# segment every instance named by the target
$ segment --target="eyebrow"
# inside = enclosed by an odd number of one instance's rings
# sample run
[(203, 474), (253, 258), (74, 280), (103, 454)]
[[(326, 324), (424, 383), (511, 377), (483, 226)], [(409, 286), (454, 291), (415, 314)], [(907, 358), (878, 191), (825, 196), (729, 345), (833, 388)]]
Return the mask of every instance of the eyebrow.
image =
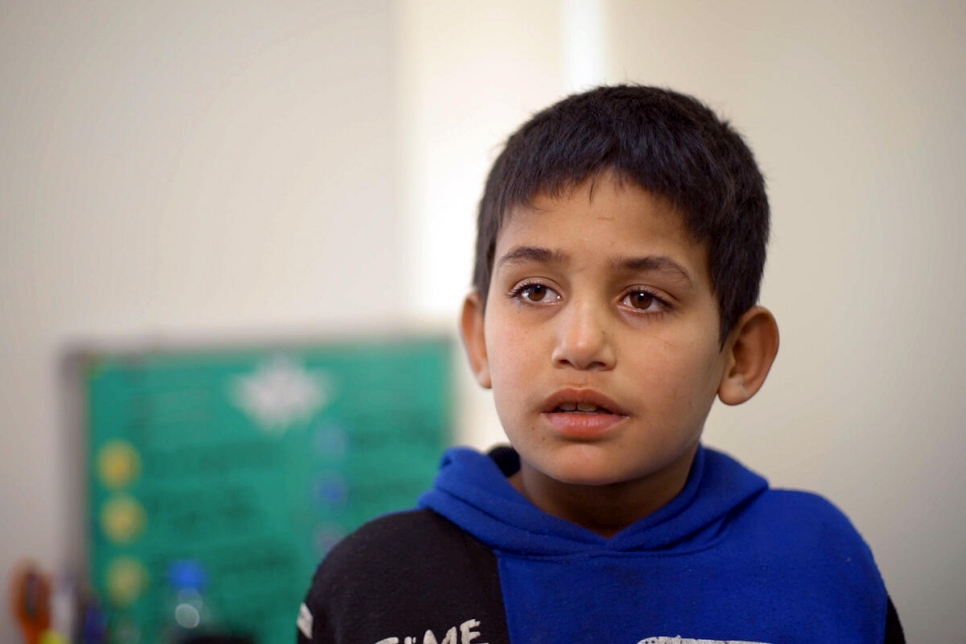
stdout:
[[(693, 286), (693, 281), (689, 272), (679, 263), (670, 257), (664, 255), (650, 256), (639, 257), (618, 257), (611, 262), (612, 269), (630, 272), (658, 272), (681, 278), (689, 284)], [(496, 264), (497, 269), (505, 264), (515, 264), (529, 262), (548, 264), (564, 264), (569, 257), (564, 252), (541, 247), (519, 246), (512, 249), (501, 257)]]
[(497, 261), (496, 266), (498, 268), (508, 263), (512, 264), (528, 262), (534, 262), (548, 264), (560, 264), (565, 262), (566, 256), (563, 252), (540, 247), (522, 246), (517, 246), (505, 254)]
[(680, 264), (668, 256), (645, 256), (643, 257), (621, 258), (615, 259), (612, 263), (613, 268), (630, 272), (657, 272), (670, 274), (673, 276), (676, 274), (685, 280), (689, 285), (694, 283), (688, 271)]

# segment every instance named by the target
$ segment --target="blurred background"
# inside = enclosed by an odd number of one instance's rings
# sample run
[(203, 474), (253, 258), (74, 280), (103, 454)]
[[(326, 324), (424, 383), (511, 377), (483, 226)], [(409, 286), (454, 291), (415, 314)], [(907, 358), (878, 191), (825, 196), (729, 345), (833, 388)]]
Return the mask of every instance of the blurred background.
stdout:
[[(911, 641), (959, 641), (966, 628), (965, 398), (958, 389), (966, 380), (965, 215), (966, 5), (956, 1), (554, 0), (467, 2), (412, 0), (70, 3), (0, 0), (0, 570), (5, 584), (17, 561), (30, 557), (52, 572), (69, 565), (84, 537), (75, 515), (72, 469), (81, 461), (60, 367), (66, 348), (87, 342), (136, 345), (297, 339), (364, 332), (455, 335), (456, 312), (470, 280), (475, 211), (486, 172), (506, 136), (529, 115), (569, 93), (606, 81), (665, 85), (703, 99), (744, 133), (767, 177), (773, 214), (773, 232), (762, 300), (778, 317), (783, 346), (767, 385), (743, 407), (713, 409), (705, 438), (769, 477), (773, 485), (812, 489), (829, 497), (849, 515), (872, 547)], [(458, 367), (453, 441), (487, 447), (503, 437), (490, 401)], [(6, 609), (0, 616), (0, 641), (17, 641), (15, 620)]]

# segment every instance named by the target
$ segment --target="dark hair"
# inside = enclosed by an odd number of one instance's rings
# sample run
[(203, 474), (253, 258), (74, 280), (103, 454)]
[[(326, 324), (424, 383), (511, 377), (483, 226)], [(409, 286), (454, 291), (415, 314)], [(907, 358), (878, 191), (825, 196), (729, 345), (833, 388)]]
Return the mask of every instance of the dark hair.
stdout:
[(719, 303), (721, 345), (741, 315), (757, 302), (765, 259), (769, 225), (769, 208), (763, 177), (749, 148), (735, 130), (695, 98), (662, 88), (623, 85), (598, 88), (571, 96), (538, 113), (511, 136), (491, 169), (479, 209), (473, 285), (485, 304), (492, 271), (497, 236), (511, 209), (528, 203), (537, 192), (557, 196), (604, 170), (613, 170), (621, 181), (631, 180), (643, 188), (670, 201), (684, 216), (686, 228), (694, 239), (708, 243), (711, 284)]

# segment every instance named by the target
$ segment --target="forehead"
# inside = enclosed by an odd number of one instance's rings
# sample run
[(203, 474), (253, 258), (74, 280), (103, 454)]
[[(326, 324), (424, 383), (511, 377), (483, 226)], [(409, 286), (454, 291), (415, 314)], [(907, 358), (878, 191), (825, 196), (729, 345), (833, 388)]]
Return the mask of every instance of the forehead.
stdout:
[(566, 251), (600, 256), (654, 254), (670, 255), (686, 261), (701, 275), (707, 275), (707, 244), (697, 240), (689, 233), (684, 215), (667, 199), (651, 192), (628, 180), (622, 181), (608, 171), (554, 194), (539, 192), (527, 203), (509, 210), (496, 240), (494, 257), (497, 262), (514, 246), (525, 245), (559, 252)]

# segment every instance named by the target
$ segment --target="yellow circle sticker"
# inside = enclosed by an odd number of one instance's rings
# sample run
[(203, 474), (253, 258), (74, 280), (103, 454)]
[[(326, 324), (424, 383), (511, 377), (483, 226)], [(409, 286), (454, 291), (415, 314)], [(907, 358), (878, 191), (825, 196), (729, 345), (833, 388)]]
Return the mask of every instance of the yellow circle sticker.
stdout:
[(143, 531), (146, 521), (146, 514), (140, 503), (132, 497), (126, 496), (116, 496), (105, 503), (100, 513), (101, 527), (104, 534), (108, 539), (116, 544), (124, 545), (135, 541)]
[(138, 451), (131, 443), (121, 440), (115, 440), (106, 444), (99, 452), (97, 459), (97, 470), (101, 483), (107, 488), (117, 490), (130, 486), (140, 475), (141, 467), (141, 461)]
[(116, 558), (109, 563), (106, 569), (106, 585), (108, 596), (115, 605), (125, 607), (134, 603), (141, 595), (148, 585), (148, 574), (144, 565), (138, 560), (132, 557), (124, 556)]

